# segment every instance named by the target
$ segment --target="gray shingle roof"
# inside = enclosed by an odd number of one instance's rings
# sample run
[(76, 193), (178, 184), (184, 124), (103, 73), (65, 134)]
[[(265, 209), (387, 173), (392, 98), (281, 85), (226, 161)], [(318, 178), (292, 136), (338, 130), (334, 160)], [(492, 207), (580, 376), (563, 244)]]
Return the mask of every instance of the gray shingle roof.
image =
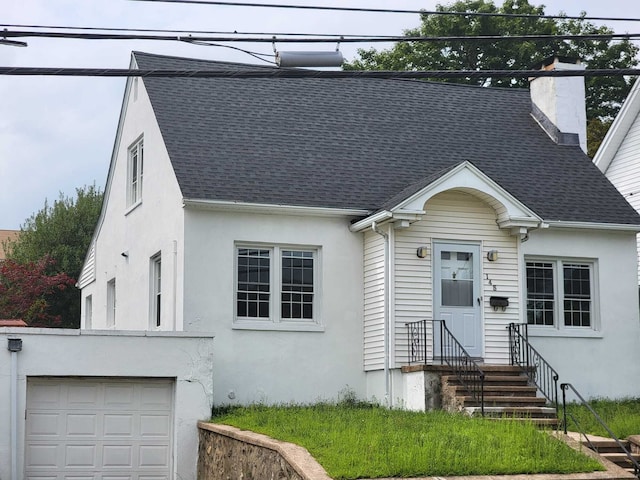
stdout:
[[(144, 81), (184, 198), (275, 204), (378, 210), (413, 186), (467, 159), (545, 220), (630, 224), (640, 224), (640, 218), (578, 147), (556, 145), (533, 120), (528, 90), (484, 88), (420, 81), (365, 79), (223, 79), (145, 78)], [(269, 68), (163, 56), (134, 52), (135, 59), (140, 69)]]

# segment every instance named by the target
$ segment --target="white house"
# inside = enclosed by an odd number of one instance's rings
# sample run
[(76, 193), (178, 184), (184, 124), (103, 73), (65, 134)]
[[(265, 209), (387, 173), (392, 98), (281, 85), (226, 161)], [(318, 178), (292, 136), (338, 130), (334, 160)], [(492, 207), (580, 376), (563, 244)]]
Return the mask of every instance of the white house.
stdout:
[[(630, 92), (621, 109), (607, 133), (593, 160), (595, 164), (607, 177), (634, 208), (640, 212), (640, 121), (638, 117), (640, 112), (640, 80), (636, 80)], [(638, 252), (640, 256), (640, 239), (639, 241)]]
[[(142, 70), (262, 71), (263, 78), (130, 78), (127, 83), (99, 221), (80, 281), (83, 301), (82, 328), (215, 333), (213, 396), (214, 404), (305, 401), (336, 397), (345, 389), (398, 406), (406, 402), (401, 367), (408, 363), (408, 321), (443, 319), (471, 355), (490, 365), (509, 363), (508, 324), (529, 323), (529, 340), (555, 368), (563, 381), (572, 383), (586, 396), (640, 395), (640, 364), (636, 245), (640, 217), (585, 155), (584, 86), (582, 76), (533, 79), (530, 90), (485, 88), (419, 81), (350, 78), (268, 78), (271, 68), (135, 53), (131, 65)], [(581, 68), (552, 58), (543, 68)], [(430, 356), (438, 349), (430, 328), (427, 341)]]

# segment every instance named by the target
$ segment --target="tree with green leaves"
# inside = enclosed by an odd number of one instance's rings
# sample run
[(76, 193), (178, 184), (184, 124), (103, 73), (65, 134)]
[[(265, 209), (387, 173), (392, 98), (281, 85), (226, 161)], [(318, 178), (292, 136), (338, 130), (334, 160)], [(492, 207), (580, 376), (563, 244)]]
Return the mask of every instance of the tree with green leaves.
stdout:
[[(14, 240), (5, 243), (6, 258), (22, 265), (32, 264), (42, 262), (44, 258), (51, 259), (47, 262), (46, 275), (65, 274), (74, 279), (78, 278), (100, 213), (103, 195), (94, 185), (77, 189), (75, 198), (68, 197), (61, 193), (58, 199), (51, 206), (46, 200), (43, 209), (31, 216), (21, 227), (20, 235)], [(54, 326), (73, 328), (78, 328), (80, 321), (80, 291), (74, 287), (63, 289), (56, 289), (46, 293), (45, 299), (47, 306), (45, 313), (52, 318), (61, 319)]]
[[(535, 63), (553, 55), (580, 59), (590, 69), (632, 68), (638, 64), (638, 47), (626, 39), (617, 41), (608, 39), (586, 40), (539, 39), (535, 40), (492, 40), (471, 39), (467, 40), (446, 40), (397, 42), (390, 50), (362, 49), (358, 51), (359, 58), (346, 65), (344, 69), (393, 70), (519, 70), (531, 68)], [(545, 14), (543, 5), (537, 6), (529, 4), (528, 0), (505, 0), (502, 6), (496, 6), (492, 0), (459, 0), (449, 5), (437, 5), (436, 12), (448, 12), (531, 15), (526, 17), (422, 14), (419, 28), (406, 30), (405, 37), (485, 36), (610, 34), (614, 32), (607, 26), (598, 27), (584, 19), (562, 19), (538, 18)], [(608, 127), (619, 110), (631, 87), (631, 80), (620, 76), (586, 78), (586, 104), (590, 157), (595, 153)], [(500, 87), (527, 87), (527, 79), (493, 78), (455, 78), (442, 81)]]

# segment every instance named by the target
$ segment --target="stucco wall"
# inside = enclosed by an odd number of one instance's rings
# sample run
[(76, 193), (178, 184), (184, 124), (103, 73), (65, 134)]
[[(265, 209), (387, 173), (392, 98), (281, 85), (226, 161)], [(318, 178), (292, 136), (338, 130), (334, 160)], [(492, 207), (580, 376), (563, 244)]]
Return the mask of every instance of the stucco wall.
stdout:
[(25, 434), (25, 414), (27, 381), (29, 377), (45, 376), (114, 377), (141, 378), (150, 377), (175, 379), (173, 464), (176, 478), (196, 480), (197, 447), (198, 437), (196, 425), (198, 420), (206, 419), (210, 416), (213, 386), (212, 380), (213, 360), (213, 336), (205, 334), (198, 335), (128, 332), (86, 332), (75, 330), (65, 330), (18, 328), (0, 328), (0, 428), (0, 479), (10, 478), (11, 441), (10, 428), (10, 376), (11, 354), (7, 348), (7, 338), (22, 338), (22, 351), (17, 353), (18, 395), (18, 449), (17, 454), (18, 478), (23, 478)]
[[(125, 119), (121, 125), (116, 138), (114, 157), (106, 190), (101, 222), (98, 226), (99, 237), (95, 247), (95, 281), (85, 286), (82, 292), (82, 327), (85, 327), (87, 295), (92, 295), (92, 328), (101, 329), (107, 328), (107, 281), (116, 278), (116, 300), (115, 329), (131, 329), (136, 330), (157, 329), (150, 319), (150, 258), (160, 252), (162, 257), (162, 324), (160, 330), (181, 330), (182, 322), (181, 316), (183, 240), (183, 221), (182, 196), (170, 163), (168, 154), (142, 81), (137, 81), (137, 99), (134, 100), (133, 87), (125, 99)], [(127, 181), (128, 149), (142, 134), (144, 138), (144, 167), (142, 181), (142, 202), (134, 207), (127, 207)]]
[[(334, 398), (345, 388), (353, 389), (360, 398), (366, 395), (362, 353), (363, 338), (362, 235), (349, 232), (348, 219), (331, 217), (305, 217), (189, 209), (185, 209), (185, 273), (185, 295), (184, 328), (189, 331), (212, 330), (216, 335), (216, 363), (214, 400), (216, 404), (258, 402), (312, 402), (322, 398)], [(235, 242), (317, 247), (319, 253), (317, 265), (319, 277), (316, 308), (319, 315), (319, 331), (287, 331), (238, 329), (234, 322), (235, 284)], [(266, 328), (270, 328), (270, 322), (265, 321)]]
[[(604, 396), (609, 397), (640, 396), (640, 384), (637, 380), (640, 376), (640, 323), (638, 309), (636, 250), (635, 233), (612, 232), (608, 233), (589, 230), (551, 228), (531, 232), (529, 240), (520, 246), (525, 258), (532, 255), (554, 258), (569, 258), (593, 260), (596, 266), (595, 286), (596, 296), (596, 329), (576, 328), (564, 331), (546, 327), (529, 327), (530, 342), (559, 373), (561, 382), (570, 382), (585, 396)], [(523, 299), (526, 292), (524, 265), (522, 269)], [(526, 302), (523, 302), (522, 319), (526, 321)]]

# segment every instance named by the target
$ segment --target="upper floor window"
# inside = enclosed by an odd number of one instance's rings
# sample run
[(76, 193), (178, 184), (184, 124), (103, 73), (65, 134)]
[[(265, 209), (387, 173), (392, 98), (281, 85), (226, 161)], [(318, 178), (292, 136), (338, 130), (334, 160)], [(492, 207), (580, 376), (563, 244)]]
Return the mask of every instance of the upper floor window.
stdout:
[(129, 147), (128, 152), (127, 183), (127, 207), (130, 207), (142, 201), (143, 162), (144, 152), (144, 140), (141, 136), (136, 142)]
[(567, 260), (548, 260), (526, 261), (526, 276), (527, 296), (526, 300), (527, 316), (527, 323), (531, 325), (545, 326), (559, 329), (576, 327), (595, 328), (595, 316), (594, 263), (590, 262)]
[(278, 246), (243, 246), (236, 247), (236, 324), (251, 324), (255, 326), (261, 324), (267, 328), (287, 328), (293, 325), (319, 325), (319, 317), (317, 309), (318, 277), (318, 250), (314, 248), (305, 248)]

